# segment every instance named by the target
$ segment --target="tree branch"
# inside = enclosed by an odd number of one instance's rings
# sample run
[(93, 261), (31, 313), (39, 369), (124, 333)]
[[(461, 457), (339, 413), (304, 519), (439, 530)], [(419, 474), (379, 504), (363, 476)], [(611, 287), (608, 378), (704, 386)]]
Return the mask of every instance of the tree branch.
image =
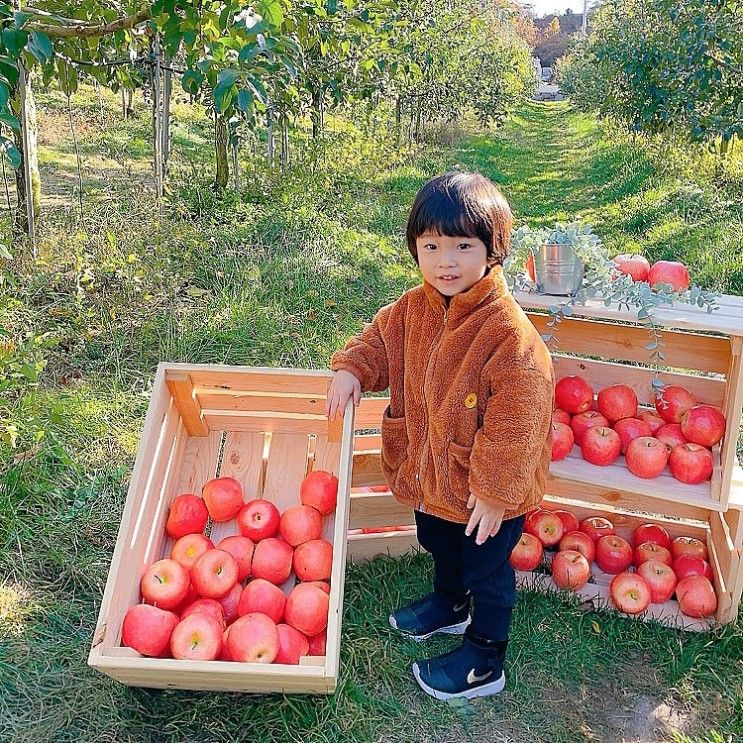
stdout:
[(52, 37), (79, 38), (84, 38), (107, 35), (122, 30), (129, 29), (151, 18), (150, 8), (145, 8), (130, 16), (117, 19), (108, 23), (96, 25), (92, 24), (68, 26), (60, 26), (41, 23), (31, 21), (24, 26), (24, 30), (40, 32)]

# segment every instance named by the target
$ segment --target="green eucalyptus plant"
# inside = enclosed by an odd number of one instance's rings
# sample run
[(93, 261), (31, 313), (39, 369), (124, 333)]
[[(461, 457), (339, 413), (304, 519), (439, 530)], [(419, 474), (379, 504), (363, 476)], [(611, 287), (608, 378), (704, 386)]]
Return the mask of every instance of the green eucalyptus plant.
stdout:
[(716, 309), (717, 294), (695, 285), (684, 291), (674, 291), (672, 286), (663, 284), (652, 286), (646, 282), (635, 282), (631, 277), (620, 272), (598, 235), (594, 233), (591, 225), (577, 218), (568, 224), (556, 223), (554, 227), (533, 230), (526, 224), (512, 231), (510, 252), (505, 268), (507, 278), (512, 289), (530, 292), (537, 291), (535, 285), (524, 272), (527, 261), (545, 244), (569, 245), (584, 264), (584, 273), (581, 285), (575, 293), (549, 308), (550, 318), (547, 323), (547, 332), (541, 336), (548, 345), (557, 346), (556, 329), (564, 318), (572, 316), (576, 305), (585, 305), (588, 300), (601, 299), (606, 307), (616, 305), (619, 309), (636, 310), (638, 322), (648, 328), (651, 338), (645, 348), (651, 352), (650, 361), (656, 368), (656, 376), (652, 385), (657, 388), (664, 386), (658, 376), (657, 367), (664, 362), (663, 343), (659, 325), (654, 321), (653, 310), (679, 302), (705, 308), (709, 314)]

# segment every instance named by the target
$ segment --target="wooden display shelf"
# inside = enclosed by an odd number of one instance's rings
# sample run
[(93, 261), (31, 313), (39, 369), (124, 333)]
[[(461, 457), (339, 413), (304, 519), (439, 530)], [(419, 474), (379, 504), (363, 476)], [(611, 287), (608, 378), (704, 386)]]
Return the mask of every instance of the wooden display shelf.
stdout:
[[(324, 372), (198, 365), (159, 364), (88, 661), (91, 666), (126, 684), (149, 687), (248, 692), (329, 693), (335, 689), (338, 677), (353, 433), (353, 404), (348, 404), (343, 419), (331, 424), (317, 411), (316, 400), (324, 400), (332, 373)], [(246, 500), (259, 496), (273, 501), (280, 510), (298, 504), (301, 479), (313, 468), (331, 471), (340, 479), (336, 514), (324, 517), (324, 537), (334, 545), (326, 655), (303, 658), (298, 666), (146, 658), (120, 644), (122, 622), (128, 608), (140, 601), (139, 586), (143, 571), (155, 561), (169, 555), (173, 543), (164, 530), (170, 503), (179, 492), (199, 492), (206, 481), (217, 476), (231, 476), (241, 481)], [(210, 536), (215, 543), (226, 536), (239, 533), (235, 520), (212, 524)], [(232, 410), (228, 404), (231, 399), (250, 400), (250, 410)]]

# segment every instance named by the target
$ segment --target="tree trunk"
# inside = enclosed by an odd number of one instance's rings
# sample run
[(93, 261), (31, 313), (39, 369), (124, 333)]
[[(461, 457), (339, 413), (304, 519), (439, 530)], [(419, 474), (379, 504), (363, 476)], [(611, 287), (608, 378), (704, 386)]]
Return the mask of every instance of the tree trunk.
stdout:
[[(32, 76), (28, 73), (25, 94), (26, 114), (24, 123), (21, 112), (21, 98), (20, 83), (15, 86), (12, 92), (12, 99), (11, 103), (13, 110), (21, 119), (21, 131), (14, 131), (13, 135), (15, 144), (21, 156), (21, 164), (15, 172), (17, 201), (13, 221), (14, 229), (17, 233), (30, 235), (30, 226), (28, 217), (27, 192), (25, 176), (26, 157), (30, 166), (31, 176), (31, 186), (34, 226), (38, 221), (40, 210), (41, 181), (38, 166), (37, 139), (37, 123), (35, 102), (32, 90)], [(27, 154), (24, 142), (23, 129), (26, 125), (29, 148)]]
[(281, 163), (282, 171), (284, 171), (288, 168), (289, 162), (289, 138), (288, 115), (284, 112), (281, 116)]
[(229, 130), (227, 124), (220, 115), (215, 113), (215, 155), (216, 163), (215, 190), (219, 192), (227, 188), (229, 177), (228, 144), (229, 144)]
[[(162, 143), (161, 147), (162, 159), (163, 176), (166, 177), (168, 173), (168, 166), (170, 147), (171, 102), (172, 86), (172, 71), (169, 69), (163, 69), (162, 117), (161, 127)], [(166, 67), (170, 66), (171, 60), (166, 57), (165, 61)]]
[(275, 149), (274, 130), (274, 113), (273, 106), (269, 105), (267, 109), (267, 156), (270, 164), (272, 165), (273, 163)]
[(312, 95), (312, 111), (311, 115), (312, 127), (312, 139), (315, 140), (319, 137), (322, 130), (321, 96), (316, 90)]
[(395, 113), (395, 122), (396, 140), (399, 145), (401, 136), (402, 108), (402, 99), (399, 95), (396, 100)]
[(239, 151), (239, 142), (237, 138), (231, 148), (232, 154), (232, 161), (234, 185), (235, 192), (239, 194), (241, 189), (240, 178)]

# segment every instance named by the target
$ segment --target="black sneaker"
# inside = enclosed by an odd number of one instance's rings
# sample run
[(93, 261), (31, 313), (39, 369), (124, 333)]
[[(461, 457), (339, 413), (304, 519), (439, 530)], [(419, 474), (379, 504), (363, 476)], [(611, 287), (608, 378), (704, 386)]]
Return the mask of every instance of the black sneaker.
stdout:
[(470, 594), (457, 600), (440, 593), (433, 592), (425, 597), (397, 611), (389, 617), (389, 624), (413, 640), (422, 641), (436, 634), (463, 634), (470, 621), (469, 613), (470, 601)]
[(445, 700), (461, 697), (469, 699), (493, 695), (499, 693), (505, 687), (505, 675), (503, 671), (503, 664), (507, 642), (481, 642), (466, 635), (461, 646), (441, 656), (415, 663), (412, 668), (413, 675), (418, 683), (425, 692), (436, 699)]

